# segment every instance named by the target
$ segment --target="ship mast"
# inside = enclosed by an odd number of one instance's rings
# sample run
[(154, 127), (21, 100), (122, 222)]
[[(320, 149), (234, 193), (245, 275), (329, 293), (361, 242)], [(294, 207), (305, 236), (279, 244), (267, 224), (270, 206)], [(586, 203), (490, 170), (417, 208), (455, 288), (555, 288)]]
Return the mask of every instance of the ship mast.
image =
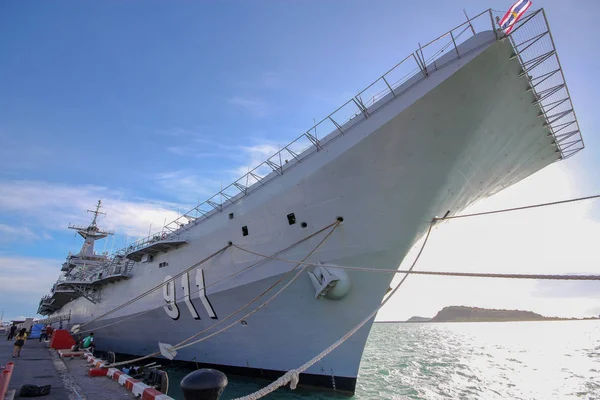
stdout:
[(77, 225), (69, 225), (68, 228), (76, 230), (79, 235), (85, 239), (79, 254), (81, 256), (94, 256), (94, 242), (114, 234), (112, 231), (101, 230), (97, 225), (97, 221), (98, 215), (106, 215), (106, 213), (100, 211), (101, 205), (101, 200), (98, 200), (95, 210), (86, 210), (94, 215), (94, 218), (88, 227)]

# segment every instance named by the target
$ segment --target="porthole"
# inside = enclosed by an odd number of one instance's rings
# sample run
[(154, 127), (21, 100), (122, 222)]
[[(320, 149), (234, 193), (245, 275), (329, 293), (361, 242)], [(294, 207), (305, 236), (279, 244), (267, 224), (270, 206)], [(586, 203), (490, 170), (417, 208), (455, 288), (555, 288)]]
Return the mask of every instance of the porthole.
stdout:
[(242, 228), (242, 232), (243, 236), (247, 236), (248, 234), (248, 228), (247, 226), (243, 226)]
[(307, 227), (307, 223), (306, 222), (302, 222), (301, 224), (301, 228), (304, 229), (308, 228)]

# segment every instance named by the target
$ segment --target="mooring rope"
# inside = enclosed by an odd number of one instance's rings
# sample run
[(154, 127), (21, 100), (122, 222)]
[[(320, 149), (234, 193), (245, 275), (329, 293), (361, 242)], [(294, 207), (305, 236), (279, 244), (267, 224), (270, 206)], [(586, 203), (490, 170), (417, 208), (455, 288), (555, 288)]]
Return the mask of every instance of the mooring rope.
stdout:
[[(295, 389), (299, 379), (299, 374), (309, 368), (343, 343), (376, 315), (379, 310), (387, 303), (405, 281), (409, 274), (411, 274), (469, 277), (497, 278), (577, 280), (600, 280), (600, 276), (594, 275), (550, 275), (526, 274), (467, 273), (436, 271), (413, 271), (428, 241), (432, 228), (437, 221), (494, 214), (555, 205), (591, 199), (600, 198), (600, 194), (586, 197), (512, 208), (440, 218), (436, 217), (432, 219), (421, 247), (414, 261), (408, 270), (392, 270), (377, 268), (346, 267), (335, 265), (324, 265), (328, 267), (369, 272), (403, 273), (405, 274), (398, 284), (375, 310), (351, 330), (316, 356), (298, 368), (289, 371), (277, 380), (255, 393), (236, 399), (237, 400), (256, 400), (289, 383), (291, 388)], [(300, 261), (294, 261), (260, 254), (236, 245), (231, 244), (223, 249), (231, 246), (266, 259), (275, 260), (297, 264), (273, 285), (254, 299), (219, 322), (173, 346), (172, 350), (176, 350), (190, 346), (208, 339), (228, 329), (256, 312), (268, 304), (297, 279), (308, 266), (325, 266), (321, 264), (310, 263), (306, 261), (336, 229), (340, 222), (333, 223), (333, 228), (319, 244), (305, 257)], [(270, 290), (301, 265), (304, 265), (291, 280), (287, 283), (277, 292), (254, 310), (232, 323), (219, 330), (192, 342), (189, 341), (238, 313)], [(146, 356), (124, 362), (111, 365), (111, 367), (134, 363), (160, 354), (156, 352)]]
[[(253, 267), (266, 261), (263, 257), (262, 259), (245, 267), (242, 269), (221, 279), (207, 285), (202, 289), (198, 289), (189, 293), (190, 296), (198, 293), (233, 277)], [(121, 319), (99, 327), (95, 327), (84, 331), (78, 330), (77, 334), (81, 334), (99, 330), (108, 327), (112, 326), (143, 315), (150, 312), (154, 311), (154, 309), (148, 309), (148, 310), (125, 317)], [(286, 251), (293, 247), (310, 239), (335, 225), (338, 222), (336, 221), (295, 242), (283, 249), (273, 254), (273, 256)], [(186, 295), (184, 295), (175, 299), (174, 302), (180, 301), (185, 299)]]
[[(307, 267), (307, 266), (302, 267), (290, 281), (285, 284), (282, 288), (255, 309), (228, 325), (215, 332), (192, 342), (188, 342), (225, 321), (240, 312), (266, 294), (286, 278), (302, 264), (299, 263), (287, 272), (279, 279), (260, 294), (240, 308), (214, 324), (178, 343), (170, 349), (177, 350), (190, 346), (208, 339), (230, 328), (256, 312), (268, 304), (277, 297), (288, 287), (294, 282)], [(339, 220), (328, 226), (332, 228), (322, 240), (304, 257), (302, 261), (308, 259), (334, 232), (341, 222)], [(162, 354), (158, 351), (135, 359), (109, 365), (109, 367), (116, 367), (141, 361)]]
[[(136, 297), (124, 303), (101, 315), (81, 325), (79, 328), (80, 329), (87, 325), (113, 313), (137, 301), (151, 293), (161, 288), (166, 285), (170, 281), (165, 281), (144, 292)], [(173, 279), (177, 278), (208, 261), (210, 259), (219, 254), (231, 246), (231, 244), (228, 244), (205, 258), (197, 263), (177, 274)]]
[(590, 275), (548, 274), (528, 274), (506, 273), (459, 272), (441, 271), (420, 271), (362, 267), (354, 267), (332, 264), (314, 263), (287, 259), (265, 255), (249, 250), (234, 244), (232, 246), (245, 252), (272, 260), (295, 264), (299, 263), (307, 266), (322, 267), (355, 271), (400, 274), (426, 275), (441, 276), (467, 277), (486, 278), (521, 279), (548, 280), (564, 280), (583, 281), (587, 280), (594, 281), (600, 280), (600, 275)]
[[(288, 287), (294, 282), (307, 267), (308, 266), (304, 266), (280, 289), (276, 293), (255, 309), (250, 312), (231, 324), (198, 340), (182, 345), (195, 337), (198, 337), (202, 332), (198, 333), (192, 337), (181, 342), (173, 347), (175, 350), (187, 347), (205, 340), (223, 331), (240, 322), (264, 307), (277, 297)], [(342, 221), (337, 221), (330, 232), (317, 244), (315, 248), (304, 257), (302, 261), (298, 263), (280, 279), (276, 283), (272, 285), (262, 294), (247, 304), (253, 303), (257, 299), (273, 288), (276, 284), (280, 283), (283, 279), (289, 275), (301, 265), (307, 259), (332, 235), (341, 222)], [(245, 306), (234, 312), (234, 314), (247, 307)], [(212, 326), (218, 325), (216, 324)]]
[[(448, 276), (500, 278), (531, 279), (581, 280), (598, 280), (595, 275), (542, 275), (520, 274), (494, 274), (472, 273), (421, 271), (413, 274)], [(481, 216), (537, 208), (569, 203), (600, 198), (600, 195), (593, 195), (584, 197), (510, 208), (467, 214), (434, 218), (432, 222), (462, 218)], [(80, 326), (77, 333), (84, 333), (92, 331), (93, 329), (81, 331), (82, 328), (123, 308), (144, 297), (150, 293), (166, 285), (169, 282), (163, 282), (129, 301), (85, 323)], [(221, 249), (175, 276), (174, 279), (179, 277), (207, 261), (232, 245), (227, 245)], [(152, 310), (126, 317), (122, 320), (114, 322), (94, 329), (96, 330), (111, 326), (142, 315)], [(408, 273), (406, 271), (381, 269), (381, 271), (372, 268), (368, 268), (364, 271), (379, 272)], [(210, 286), (215, 285), (240, 273), (257, 264), (256, 263), (221, 280), (208, 285)], [(239, 249), (256, 255), (265, 258), (270, 257), (261, 254), (252, 252), (234, 244), (233, 246)], [(306, 240), (333, 225), (332, 224), (303, 239)], [(275, 258), (271, 256), (270, 258), (289, 263), (296, 263), (296, 261)], [(337, 266), (337, 268), (363, 270), (358, 268)], [(201, 290), (197, 290), (191, 294), (197, 293)], [(284, 249), (275, 254), (285, 251)], [(314, 264), (304, 264), (307, 265), (316, 265)]]
[[(397, 285), (377, 308), (356, 326), (335, 342), (316, 356), (298, 368), (290, 370), (278, 379), (267, 386), (255, 392), (245, 396), (234, 399), (236, 400), (257, 400), (276, 390), (280, 387), (284, 386), (290, 383), (290, 388), (295, 389), (299, 381), (299, 375), (338, 347), (375, 316), (378, 312), (393, 296), (405, 281), (408, 276), (413, 273), (413, 270), (423, 251), (428, 241), (433, 225), (440, 220), (469, 217), (521, 210), (532, 208), (548, 206), (597, 198), (599, 199), (600, 195), (591, 196), (561, 201), (540, 204), (479, 213), (467, 214), (460, 216), (437, 218), (437, 217), (432, 220), (422, 245), (415, 259), (408, 270), (401, 272), (405, 274)], [(519, 275), (533, 279), (537, 275), (514, 274), (492, 274), (470, 273), (440, 273), (433, 271), (427, 271), (431, 275), (446, 275), (469, 276), (502, 277), (510, 278)], [(562, 279), (574, 280), (572, 275), (557, 275)], [(378, 272), (387, 272), (400, 273), (400, 271), (378, 269)], [(539, 275), (545, 277), (539, 279), (550, 279), (551, 275)], [(238, 249), (254, 253), (238, 246), (234, 245)], [(372, 271), (374, 269), (362, 268), (360, 270), (368, 270)], [(583, 276), (588, 280), (592, 276)], [(320, 264), (312, 264), (318, 266), (323, 266)]]
[[(256, 400), (261, 398), (283, 386), (290, 383), (290, 389), (295, 389), (299, 381), (299, 375), (326, 356), (342, 344), (375, 316), (379, 310), (383, 307), (402, 285), (408, 276), (407, 273), (396, 286), (376, 309), (358, 324), (335, 342), (317, 355), (298, 368), (290, 370), (278, 379), (267, 386), (255, 392), (245, 396), (234, 399), (237, 400)], [(432, 220), (427, 231), (425, 238), (417, 255), (409, 269), (411, 272), (417, 263), (427, 243), (433, 226), (436, 221)]]
[(550, 206), (569, 203), (587, 200), (600, 198), (600, 195), (591, 195), (593, 196), (582, 197), (571, 199), (552, 202), (509, 208), (502, 209), (475, 213), (450, 216), (438, 218), (437, 216), (434, 220), (447, 220), (463, 218), (479, 216), (495, 214), (516, 211)]

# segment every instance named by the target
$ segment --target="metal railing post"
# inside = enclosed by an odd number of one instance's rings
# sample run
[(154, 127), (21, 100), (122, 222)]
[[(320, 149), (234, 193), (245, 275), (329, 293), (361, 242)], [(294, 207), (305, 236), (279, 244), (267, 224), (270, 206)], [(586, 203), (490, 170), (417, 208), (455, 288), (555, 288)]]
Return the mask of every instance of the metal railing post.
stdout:
[(426, 60), (425, 60), (422, 48), (420, 42), (419, 43), (419, 48), (421, 55), (420, 55), (424, 70), (425, 70), (426, 76), (428, 75), (427, 71)]
[(386, 84), (393, 96), (395, 98), (397, 97), (392, 88), (385, 78), (385, 76), (382, 76), (382, 78), (385, 84)]
[(494, 21), (492, 12), (491, 7), (489, 10), (488, 8), (489, 17), (490, 15), (491, 26), (495, 34), (496, 40), (500, 39), (499, 38), (498, 33), (495, 26), (495, 21)]
[(463, 9), (464, 14), (467, 19), (467, 21), (470, 27), (473, 34), (474, 35), (476, 35), (475, 29), (471, 23), (471, 21), (467, 14), (465, 9)]
[(454, 45), (456, 53), (457, 53), (458, 58), (460, 58), (461, 57), (456, 44), (453, 33), (454, 32), (450, 31), (450, 35)]
[(425, 64), (421, 59), (418, 52), (417, 53), (413, 53), (413, 57), (414, 59), (424, 76), (426, 78), (428, 75), (427, 69)]

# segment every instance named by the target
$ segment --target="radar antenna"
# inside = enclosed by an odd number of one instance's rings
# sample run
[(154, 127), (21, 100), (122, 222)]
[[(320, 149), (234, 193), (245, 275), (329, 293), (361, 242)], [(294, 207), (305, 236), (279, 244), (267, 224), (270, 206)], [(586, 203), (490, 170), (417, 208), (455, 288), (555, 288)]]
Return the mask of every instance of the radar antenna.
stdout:
[(114, 231), (102, 230), (97, 225), (97, 221), (98, 215), (106, 215), (106, 213), (100, 211), (102, 202), (100, 198), (94, 210), (86, 210), (94, 215), (93, 219), (89, 226), (86, 227), (81, 225), (73, 225), (69, 224), (68, 228), (71, 229), (76, 230), (79, 235), (84, 238), (85, 241), (81, 249), (79, 254), (83, 256), (94, 256), (94, 242), (97, 240), (102, 239), (108, 236), (114, 235)]

